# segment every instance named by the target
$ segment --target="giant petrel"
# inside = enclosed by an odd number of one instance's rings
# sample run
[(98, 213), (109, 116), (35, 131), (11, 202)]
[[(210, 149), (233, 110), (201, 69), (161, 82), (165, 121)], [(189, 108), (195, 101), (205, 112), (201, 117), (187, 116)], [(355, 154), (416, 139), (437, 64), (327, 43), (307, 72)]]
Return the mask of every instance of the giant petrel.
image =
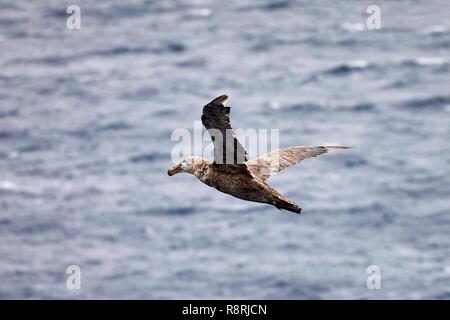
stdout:
[(253, 160), (248, 160), (246, 152), (236, 137), (230, 123), (230, 107), (224, 106), (228, 99), (227, 95), (222, 95), (204, 106), (201, 121), (209, 133), (214, 143), (214, 160), (210, 161), (199, 156), (192, 156), (169, 168), (167, 173), (171, 176), (180, 172), (185, 172), (193, 174), (202, 182), (222, 192), (244, 200), (274, 205), (278, 209), (284, 209), (299, 214), (302, 209), (292, 201), (270, 186), (265, 182), (271, 174), (278, 172), (303, 160), (334, 150), (348, 149), (350, 147), (340, 146), (320, 146), (308, 147), (298, 146), (277, 150), (261, 156)]

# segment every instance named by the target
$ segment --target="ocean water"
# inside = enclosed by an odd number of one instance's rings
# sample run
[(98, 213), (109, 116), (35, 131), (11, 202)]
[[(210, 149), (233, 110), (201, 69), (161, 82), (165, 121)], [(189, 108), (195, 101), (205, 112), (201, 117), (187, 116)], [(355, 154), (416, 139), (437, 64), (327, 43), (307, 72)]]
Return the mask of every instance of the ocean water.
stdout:
[[(108, 1), (80, 0), (81, 30), (66, 29), (66, 8), (72, 1), (0, 1), (0, 298), (50, 298), (81, 299), (100, 298), (151, 299), (197, 298), (254, 299), (393, 299), (450, 299), (450, 2), (446, 1), (307, 1), (281, 0), (241, 1), (186, 0), (156, 1)], [(271, 206), (242, 201), (213, 190), (186, 173), (167, 177), (174, 142), (170, 138), (174, 128), (193, 129), (193, 122), (200, 120), (202, 106), (218, 95), (229, 94), (234, 128), (280, 129), (280, 146), (338, 144), (355, 146), (353, 150), (319, 156), (271, 177), (268, 182), (303, 207), (301, 216), (279, 211)], [(371, 3), (381, 6), (381, 30), (366, 29), (367, 8)], [(81, 272), (81, 290), (71, 290), (66, 286), (69, 265), (79, 265)], [(367, 268), (373, 264), (380, 268), (381, 289), (367, 289)]]

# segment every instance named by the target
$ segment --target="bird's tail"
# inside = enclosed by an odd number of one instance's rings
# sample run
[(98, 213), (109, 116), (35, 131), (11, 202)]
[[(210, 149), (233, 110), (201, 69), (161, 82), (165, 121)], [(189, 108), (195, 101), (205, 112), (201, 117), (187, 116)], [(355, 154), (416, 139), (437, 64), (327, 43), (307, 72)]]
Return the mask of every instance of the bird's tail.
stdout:
[(294, 203), (289, 202), (281, 199), (279, 199), (275, 201), (274, 206), (280, 210), (282, 209), (285, 210), (298, 214), (300, 214), (302, 209), (297, 205)]

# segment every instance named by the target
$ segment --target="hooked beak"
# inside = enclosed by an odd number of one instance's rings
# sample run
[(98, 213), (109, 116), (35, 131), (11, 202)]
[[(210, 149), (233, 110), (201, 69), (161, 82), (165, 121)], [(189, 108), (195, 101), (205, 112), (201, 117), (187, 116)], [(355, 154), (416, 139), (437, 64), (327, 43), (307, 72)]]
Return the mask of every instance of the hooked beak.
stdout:
[(169, 176), (173, 176), (173, 175), (182, 171), (183, 169), (182, 165), (181, 164), (180, 162), (179, 164), (177, 164), (173, 166), (168, 169), (168, 174)]

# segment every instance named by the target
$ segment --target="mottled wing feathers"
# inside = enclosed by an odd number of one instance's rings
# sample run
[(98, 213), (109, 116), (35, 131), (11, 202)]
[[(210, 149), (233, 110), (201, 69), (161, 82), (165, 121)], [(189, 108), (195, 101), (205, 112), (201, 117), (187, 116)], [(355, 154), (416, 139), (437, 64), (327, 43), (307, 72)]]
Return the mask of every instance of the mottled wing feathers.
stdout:
[(347, 149), (350, 147), (336, 146), (323, 146), (309, 147), (297, 146), (284, 149), (276, 150), (252, 160), (246, 162), (248, 169), (254, 174), (263, 180), (268, 179), (271, 174), (278, 172), (303, 160), (309, 158), (325, 153), (331, 150)]
[(203, 124), (209, 133), (214, 144), (214, 164), (220, 165), (225, 164), (230, 167), (241, 167), (241, 169), (245, 168), (245, 161), (247, 161), (247, 155), (245, 150), (236, 137), (230, 123), (230, 108), (224, 105), (228, 99), (227, 95), (223, 95), (208, 103), (203, 109), (203, 113), (201, 119)]

